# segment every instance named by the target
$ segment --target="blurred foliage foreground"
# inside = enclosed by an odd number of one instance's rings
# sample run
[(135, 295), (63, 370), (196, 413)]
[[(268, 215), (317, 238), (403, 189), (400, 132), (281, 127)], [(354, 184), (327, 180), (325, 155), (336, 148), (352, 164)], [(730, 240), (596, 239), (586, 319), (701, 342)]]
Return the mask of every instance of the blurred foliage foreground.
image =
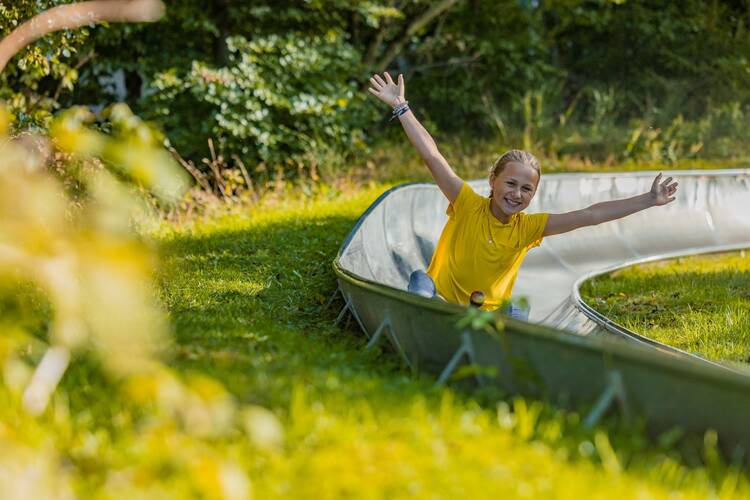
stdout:
[[(51, 138), (29, 135), (7, 137), (9, 117), (3, 108), (0, 112), (0, 260), (3, 292), (0, 307), (4, 333), (0, 338), (0, 449), (0, 491), (4, 498), (72, 498), (75, 494), (102, 487), (112, 498), (130, 498), (137, 495), (186, 492), (226, 498), (248, 498), (251, 486), (245, 473), (229, 454), (217, 454), (209, 443), (230, 437), (234, 440), (251, 439), (262, 445), (275, 446), (280, 438), (277, 420), (261, 407), (237, 405), (220, 383), (204, 376), (186, 379), (176, 374), (158, 359), (167, 344), (167, 321), (156, 301), (152, 280), (155, 258), (133, 229), (134, 216), (144, 220), (149, 210), (137, 192), (145, 188), (166, 202), (180, 197), (187, 186), (184, 174), (159, 144), (161, 139), (123, 106), (114, 106), (107, 113), (113, 134), (107, 135), (87, 129), (88, 111), (74, 108), (60, 115), (51, 126)], [(86, 383), (57, 388), (72, 360), (88, 359), (92, 379), (98, 380), (103, 391), (89, 399), (86, 406), (101, 398), (107, 402), (106, 416), (94, 423), (87, 411), (71, 411), (69, 404), (86, 393)], [(121, 436), (117, 452), (106, 443)], [(175, 474), (181, 477), (179, 484), (171, 484)], [(81, 481), (82, 475), (95, 481)]]

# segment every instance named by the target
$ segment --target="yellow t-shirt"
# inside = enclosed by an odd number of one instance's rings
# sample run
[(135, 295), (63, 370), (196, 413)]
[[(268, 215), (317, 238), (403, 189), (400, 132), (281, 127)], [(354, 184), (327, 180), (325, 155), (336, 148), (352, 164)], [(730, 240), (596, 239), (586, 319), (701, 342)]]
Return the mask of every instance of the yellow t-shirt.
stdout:
[(549, 213), (529, 214), (515, 213), (506, 225), (494, 217), (491, 212), (489, 199), (476, 194), (468, 184), (464, 183), (457, 197), (447, 210), (449, 219), (442, 232), (427, 272), (434, 280), (438, 293), (448, 301), (460, 304), (468, 304), (471, 292), (479, 290), (485, 293), (485, 302), (481, 309), (492, 310), (497, 308), (509, 298), (520, 266), (528, 250), (541, 244)]

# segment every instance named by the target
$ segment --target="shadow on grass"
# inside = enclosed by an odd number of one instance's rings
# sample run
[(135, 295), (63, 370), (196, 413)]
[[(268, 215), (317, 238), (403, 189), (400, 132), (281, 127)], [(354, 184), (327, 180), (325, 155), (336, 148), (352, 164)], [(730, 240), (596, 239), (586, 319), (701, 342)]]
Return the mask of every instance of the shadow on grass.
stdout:
[(400, 368), (395, 357), (364, 352), (364, 334), (352, 324), (348, 330), (335, 329), (332, 324), (342, 304), (338, 300), (327, 309), (324, 305), (337, 287), (331, 265), (341, 243), (356, 221), (353, 217), (333, 216), (308, 220), (294, 219), (216, 231), (206, 235), (184, 235), (168, 241), (164, 245), (165, 268), (162, 274), (162, 294), (175, 328), (174, 363), (178, 368), (206, 372), (221, 379), (234, 393), (244, 400), (278, 408), (286, 406), (292, 386), (301, 383), (322, 391), (330, 390), (361, 395), (375, 387), (384, 396), (402, 400), (406, 391), (416, 395), (430, 389), (432, 380), (418, 380)]

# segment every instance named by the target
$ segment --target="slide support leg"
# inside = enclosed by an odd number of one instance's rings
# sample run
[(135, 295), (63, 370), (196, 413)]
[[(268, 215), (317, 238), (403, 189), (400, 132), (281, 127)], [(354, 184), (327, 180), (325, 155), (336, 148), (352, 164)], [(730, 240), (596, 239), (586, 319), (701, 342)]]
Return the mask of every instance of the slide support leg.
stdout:
[(607, 385), (605, 389), (597, 400), (594, 406), (584, 420), (584, 427), (589, 429), (594, 427), (601, 419), (614, 402), (616, 403), (625, 417), (629, 416), (625, 389), (622, 377), (619, 371), (614, 370), (607, 373)]
[(468, 332), (463, 332), (461, 340), (461, 344), (442, 371), (435, 384), (437, 386), (443, 386), (458, 367), (461, 361), (465, 356), (470, 362), (473, 357), (473, 349)]

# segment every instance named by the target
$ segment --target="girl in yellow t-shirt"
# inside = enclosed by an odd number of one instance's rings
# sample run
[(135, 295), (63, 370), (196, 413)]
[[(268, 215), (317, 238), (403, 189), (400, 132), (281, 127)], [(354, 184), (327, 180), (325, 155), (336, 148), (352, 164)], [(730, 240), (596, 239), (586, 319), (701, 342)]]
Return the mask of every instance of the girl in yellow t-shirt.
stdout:
[[(509, 298), (520, 266), (528, 250), (540, 244), (543, 237), (565, 233), (575, 229), (618, 219), (653, 206), (664, 205), (674, 200), (677, 184), (669, 177), (662, 181), (661, 174), (657, 175), (649, 192), (631, 198), (599, 203), (583, 209), (561, 214), (524, 214), (536, 191), (541, 173), (538, 160), (530, 153), (518, 150), (507, 151), (495, 162), (489, 176), (490, 194), (489, 199), (476, 194), (467, 183), (457, 176), (438, 149), (435, 141), (412, 113), (406, 100), (403, 75), (399, 75), (396, 83), (386, 71), (382, 77), (376, 74), (371, 78), (369, 92), (393, 108), (393, 116), (399, 119), (407, 136), (426, 164), (438, 186), (449, 201), (448, 218), (427, 271), (415, 271), (410, 278), (409, 290), (429, 298), (438, 295), (451, 302), (468, 305), (472, 293), (478, 291), (485, 295), (483, 309), (491, 310), (502, 306)], [(528, 318), (528, 311), (511, 306), (506, 311), (512, 316), (522, 319)]]

